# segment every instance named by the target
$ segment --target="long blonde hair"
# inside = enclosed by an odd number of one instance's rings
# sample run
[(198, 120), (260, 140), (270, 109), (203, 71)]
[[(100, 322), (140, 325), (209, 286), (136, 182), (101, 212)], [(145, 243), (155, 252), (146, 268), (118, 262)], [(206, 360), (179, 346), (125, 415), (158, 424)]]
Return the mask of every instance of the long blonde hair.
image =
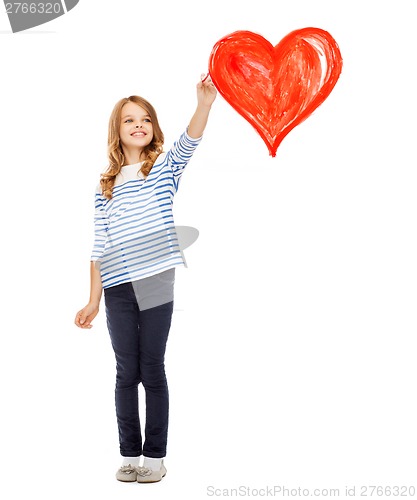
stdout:
[(156, 111), (150, 103), (140, 96), (131, 96), (119, 100), (114, 107), (109, 120), (108, 135), (108, 148), (107, 148), (109, 163), (107, 170), (101, 176), (100, 182), (102, 190), (102, 194), (108, 199), (112, 199), (112, 192), (117, 174), (119, 173), (125, 161), (122, 145), (120, 139), (120, 129), (122, 110), (123, 106), (128, 102), (132, 102), (145, 109), (150, 116), (153, 128), (153, 137), (151, 143), (144, 148), (145, 159), (140, 170), (146, 178), (152, 168), (154, 163), (159, 155), (163, 150), (164, 137), (158, 121)]

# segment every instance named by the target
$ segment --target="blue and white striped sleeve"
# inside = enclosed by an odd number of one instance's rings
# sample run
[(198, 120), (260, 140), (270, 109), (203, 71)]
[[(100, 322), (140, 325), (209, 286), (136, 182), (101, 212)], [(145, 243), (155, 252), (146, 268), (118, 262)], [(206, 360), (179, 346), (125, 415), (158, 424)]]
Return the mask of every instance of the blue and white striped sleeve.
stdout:
[(202, 137), (195, 139), (190, 137), (186, 130), (173, 145), (167, 153), (166, 159), (172, 170), (174, 175), (174, 182), (175, 190), (177, 190), (180, 178), (186, 166), (190, 160), (195, 150), (202, 139)]
[(91, 261), (100, 261), (103, 255), (107, 238), (107, 232), (109, 223), (107, 214), (104, 208), (104, 204), (105, 198), (101, 193), (98, 186), (95, 195), (95, 202), (94, 225), (94, 239), (93, 250), (91, 256)]

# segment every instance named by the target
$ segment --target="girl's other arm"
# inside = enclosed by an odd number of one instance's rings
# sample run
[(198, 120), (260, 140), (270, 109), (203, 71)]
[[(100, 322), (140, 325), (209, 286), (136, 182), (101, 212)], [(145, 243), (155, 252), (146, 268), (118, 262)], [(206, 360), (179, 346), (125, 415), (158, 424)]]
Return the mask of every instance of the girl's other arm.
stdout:
[(99, 261), (91, 261), (90, 266), (90, 296), (88, 304), (76, 314), (75, 321), (76, 326), (84, 329), (93, 327), (91, 323), (98, 313), (102, 294), (102, 285), (99, 265)]

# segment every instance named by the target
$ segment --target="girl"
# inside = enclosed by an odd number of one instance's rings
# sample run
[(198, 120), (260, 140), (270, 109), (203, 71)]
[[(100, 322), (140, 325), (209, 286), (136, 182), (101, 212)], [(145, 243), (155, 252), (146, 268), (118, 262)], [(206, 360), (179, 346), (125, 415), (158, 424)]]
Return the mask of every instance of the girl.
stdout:
[[(217, 92), (210, 78), (204, 78), (197, 85), (197, 107), (186, 130), (168, 152), (163, 152), (164, 137), (159, 125), (156, 113), (151, 104), (139, 96), (124, 98), (117, 102), (110, 117), (108, 139), (109, 168), (101, 177), (95, 200), (95, 236), (90, 268), (90, 297), (87, 305), (76, 314), (75, 323), (80, 328), (89, 329), (98, 312), (103, 289), (107, 324), (116, 360), (115, 402), (122, 464), (115, 476), (119, 481), (157, 482), (167, 473), (163, 461), (166, 454), (168, 423), (168, 391), (164, 363), (165, 350), (173, 311), (173, 292), (175, 267), (184, 263), (178, 243), (172, 212), (173, 197), (177, 190), (181, 175), (202, 137)], [(138, 409), (138, 386), (141, 382), (145, 390), (146, 418), (143, 444)], [(139, 466), (140, 455), (144, 455), (143, 465)]]

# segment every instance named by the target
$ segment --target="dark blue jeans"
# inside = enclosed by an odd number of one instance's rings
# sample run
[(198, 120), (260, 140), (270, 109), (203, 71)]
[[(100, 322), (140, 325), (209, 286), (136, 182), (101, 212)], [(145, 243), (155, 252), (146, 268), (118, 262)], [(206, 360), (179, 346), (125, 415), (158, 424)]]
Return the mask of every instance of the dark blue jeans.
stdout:
[[(127, 283), (104, 289), (107, 324), (116, 360), (116, 373), (115, 402), (119, 436), (120, 452), (122, 456), (138, 456), (143, 455), (154, 458), (163, 458), (166, 454), (168, 426), (169, 403), (168, 390), (164, 362), (166, 345), (170, 328), (173, 309), (173, 300), (147, 309), (140, 309), (138, 295), (135, 291), (138, 282)], [(142, 382), (145, 392), (146, 418), (143, 444), (139, 416), (138, 385)]]

